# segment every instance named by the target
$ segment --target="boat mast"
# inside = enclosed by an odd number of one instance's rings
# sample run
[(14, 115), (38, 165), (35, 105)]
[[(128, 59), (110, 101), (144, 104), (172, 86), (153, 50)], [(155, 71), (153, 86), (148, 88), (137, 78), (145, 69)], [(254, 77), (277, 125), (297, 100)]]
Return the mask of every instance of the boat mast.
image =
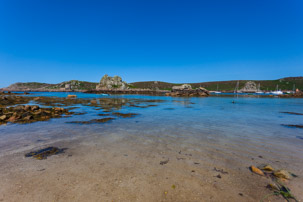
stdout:
[(239, 82), (238, 80), (235, 88), (234, 93), (238, 93), (239, 83)]

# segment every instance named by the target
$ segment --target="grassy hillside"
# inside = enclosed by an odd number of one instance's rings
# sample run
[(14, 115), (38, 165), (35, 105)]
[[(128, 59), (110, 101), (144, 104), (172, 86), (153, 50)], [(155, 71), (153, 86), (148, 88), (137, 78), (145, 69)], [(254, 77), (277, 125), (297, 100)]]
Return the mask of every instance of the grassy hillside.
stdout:
[(8, 87), (8, 89), (15, 90), (13, 89), (25, 90), (29, 90), (27, 89), (34, 90), (41, 90), (46, 89), (44, 90), (57, 89), (55, 90), (65, 89), (67, 83), (68, 84), (69, 84), (71, 90), (89, 90), (96, 89), (96, 87), (97, 83), (91, 82), (82, 81), (74, 80), (70, 80), (72, 81), (68, 81), (57, 84), (51, 84), (35, 82), (17, 83), (13, 84)]
[[(284, 78), (276, 80), (253, 80), (256, 84), (260, 84), (260, 89), (263, 90), (275, 90), (277, 85), (279, 86), (279, 89), (286, 90), (292, 90), (294, 83), (296, 88), (303, 89), (303, 77), (286, 77), (288, 78)], [(191, 84), (193, 88), (203, 87), (209, 90), (213, 91), (217, 90), (217, 86), (220, 91), (233, 91), (238, 81), (237, 80), (234, 80), (230, 81), (219, 81), (209, 82), (193, 83), (189, 83)], [(173, 87), (171, 86), (180, 85), (182, 84), (176, 84), (172, 83), (162, 82), (146, 81), (148, 82), (137, 82), (131, 83), (134, 89), (135, 88), (149, 88), (153, 89), (156, 88), (169, 90)], [(240, 80), (239, 83), (239, 89), (243, 88), (246, 82), (251, 81), (251, 80)]]
[(98, 83), (84, 81), (72, 80), (70, 81), (68, 81), (57, 84), (51, 85), (46, 88), (49, 89), (56, 89), (65, 88), (66, 84), (69, 84), (73, 90), (92, 90), (96, 89), (96, 86)]
[[(59, 90), (64, 88), (65, 90), (66, 84), (70, 84), (71, 90), (92, 90), (96, 89), (96, 85), (99, 83), (84, 81), (73, 80), (55, 84), (51, 84), (34, 82), (22, 83), (16, 83), (9, 86), (8, 89), (25, 89), (23, 90), (29, 89), (33, 90), (38, 89), (43, 89), (48, 90), (55, 89)], [(294, 83), (296, 88), (303, 90), (303, 77), (289, 77), (276, 80), (254, 80), (255, 83), (260, 85), (261, 90), (275, 90), (277, 85), (279, 85), (279, 89), (284, 90), (292, 90)], [(217, 86), (220, 91), (233, 91), (238, 81), (234, 80), (232, 81), (220, 81), (208, 82), (194, 83), (190, 83), (193, 88), (203, 87), (207, 89), (212, 91), (217, 90)], [(129, 86), (131, 88), (138, 88), (167, 90), (171, 90), (173, 86), (182, 85), (182, 84), (164, 82), (156, 81), (146, 81), (144, 82), (138, 82), (130, 83)], [(244, 87), (245, 83), (250, 80), (239, 80), (239, 87), (240, 89)]]

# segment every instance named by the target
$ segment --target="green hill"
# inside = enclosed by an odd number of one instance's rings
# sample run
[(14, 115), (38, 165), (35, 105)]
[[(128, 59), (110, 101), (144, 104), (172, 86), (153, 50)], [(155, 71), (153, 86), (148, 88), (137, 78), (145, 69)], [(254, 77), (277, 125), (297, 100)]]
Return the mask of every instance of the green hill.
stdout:
[[(250, 81), (254, 81), (257, 84), (261, 83), (260, 84), (260, 89), (263, 90), (275, 90), (277, 85), (279, 86), (279, 89), (284, 90), (292, 90), (294, 85), (295, 85), (296, 88), (303, 89), (303, 77), (286, 77), (288, 78), (284, 78), (275, 80), (239, 80), (239, 84), (239, 89), (243, 88), (246, 82)], [(213, 91), (217, 90), (217, 86), (220, 91), (233, 91), (235, 88), (238, 81), (238, 80), (233, 80), (229, 81), (218, 81), (210, 82), (192, 83), (188, 83), (191, 84), (193, 88), (203, 87), (211, 91)], [(161, 89), (170, 90), (173, 86), (177, 85), (181, 85), (183, 84), (179, 84), (155, 81), (149, 81), (145, 82), (137, 82), (131, 83), (133, 89), (134, 88), (149, 88), (153, 89), (157, 88)]]
[[(19, 83), (13, 84), (3, 90), (18, 91), (33, 91), (38, 90), (40, 91), (47, 90), (45, 91), (52, 90), (58, 91), (63, 90), (95, 90), (98, 83), (84, 81), (72, 80), (70, 81), (62, 82), (58, 84), (51, 84), (35, 82)], [(250, 81), (254, 81), (256, 84), (260, 84), (260, 90), (275, 90), (278, 84), (280, 90), (293, 90), (293, 86), (302, 90), (303, 88), (303, 77), (288, 77), (284, 78), (275, 80), (240, 80), (239, 83), (239, 89), (243, 88), (246, 82)], [(216, 81), (210, 82), (192, 83), (188, 83), (194, 88), (203, 87), (211, 91), (217, 90), (217, 86), (220, 91), (233, 91), (238, 81), (239, 80), (233, 80), (231, 81)], [(129, 83), (129, 88), (135, 88), (159, 90), (171, 90), (173, 86), (181, 85), (184, 83), (172, 83), (157, 81), (146, 81), (142, 82), (137, 82)]]

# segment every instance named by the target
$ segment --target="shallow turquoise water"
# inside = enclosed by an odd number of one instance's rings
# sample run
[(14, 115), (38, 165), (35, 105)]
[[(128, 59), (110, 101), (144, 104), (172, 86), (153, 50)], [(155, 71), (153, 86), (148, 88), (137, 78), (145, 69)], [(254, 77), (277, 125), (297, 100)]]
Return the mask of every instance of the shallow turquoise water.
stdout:
[(52, 141), (74, 139), (78, 137), (83, 137), (90, 138), (91, 135), (108, 135), (113, 134), (122, 136), (133, 135), (148, 138), (153, 137), (164, 138), (180, 138), (180, 144), (193, 143), (198, 143), (202, 145), (211, 145), (219, 147), (224, 147), (225, 151), (239, 152), (240, 155), (249, 155), (244, 151), (251, 151), (268, 152), (283, 159), (294, 158), (302, 159), (303, 149), (303, 129), (285, 127), (280, 124), (303, 124), (303, 116), (297, 115), (284, 114), (279, 112), (294, 112), (303, 113), (303, 99), (258, 98), (242, 97), (237, 98), (231, 97), (183, 98), (176, 98), (161, 96), (129, 95), (101, 96), (103, 95), (77, 93), (33, 93), (34, 96), (48, 96), (65, 97), (69, 94), (76, 94), (78, 98), (84, 98), (88, 99), (105, 97), (108, 98), (150, 100), (148, 99), (164, 100), (164, 102), (152, 103), (158, 105), (153, 107), (143, 108), (137, 108), (124, 106), (118, 112), (126, 112), (139, 113), (140, 115), (133, 118), (118, 118), (112, 122), (101, 124), (82, 125), (78, 124), (68, 124), (67, 121), (86, 121), (97, 118), (103, 118), (96, 115), (103, 110), (96, 111), (94, 107), (81, 106), (73, 111), (79, 112), (87, 112), (87, 114), (57, 119), (52, 119), (46, 122), (39, 122), (21, 125), (17, 124), (9, 124), (5, 126), (0, 126), (0, 152), (3, 153), (32, 145), (38, 145), (51, 143)]

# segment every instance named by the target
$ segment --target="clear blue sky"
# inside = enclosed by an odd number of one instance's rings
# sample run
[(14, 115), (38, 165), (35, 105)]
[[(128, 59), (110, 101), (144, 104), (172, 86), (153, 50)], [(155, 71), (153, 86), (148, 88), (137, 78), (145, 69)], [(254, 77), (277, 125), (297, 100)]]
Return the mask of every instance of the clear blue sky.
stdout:
[(173, 82), (192, 82), (243, 79), (274, 79), (282, 77), (303, 75), (303, 0), (199, 0), (195, 1), (187, 0), (182, 1), (174, 0), (115, 0), (97, 1), (32, 0), (0, 0), (0, 88), (18, 81), (22, 82), (33, 81), (54, 83), (74, 79), (92, 81), (99, 81), (103, 74), (120, 75), (128, 82), (152, 80), (159, 80)]

